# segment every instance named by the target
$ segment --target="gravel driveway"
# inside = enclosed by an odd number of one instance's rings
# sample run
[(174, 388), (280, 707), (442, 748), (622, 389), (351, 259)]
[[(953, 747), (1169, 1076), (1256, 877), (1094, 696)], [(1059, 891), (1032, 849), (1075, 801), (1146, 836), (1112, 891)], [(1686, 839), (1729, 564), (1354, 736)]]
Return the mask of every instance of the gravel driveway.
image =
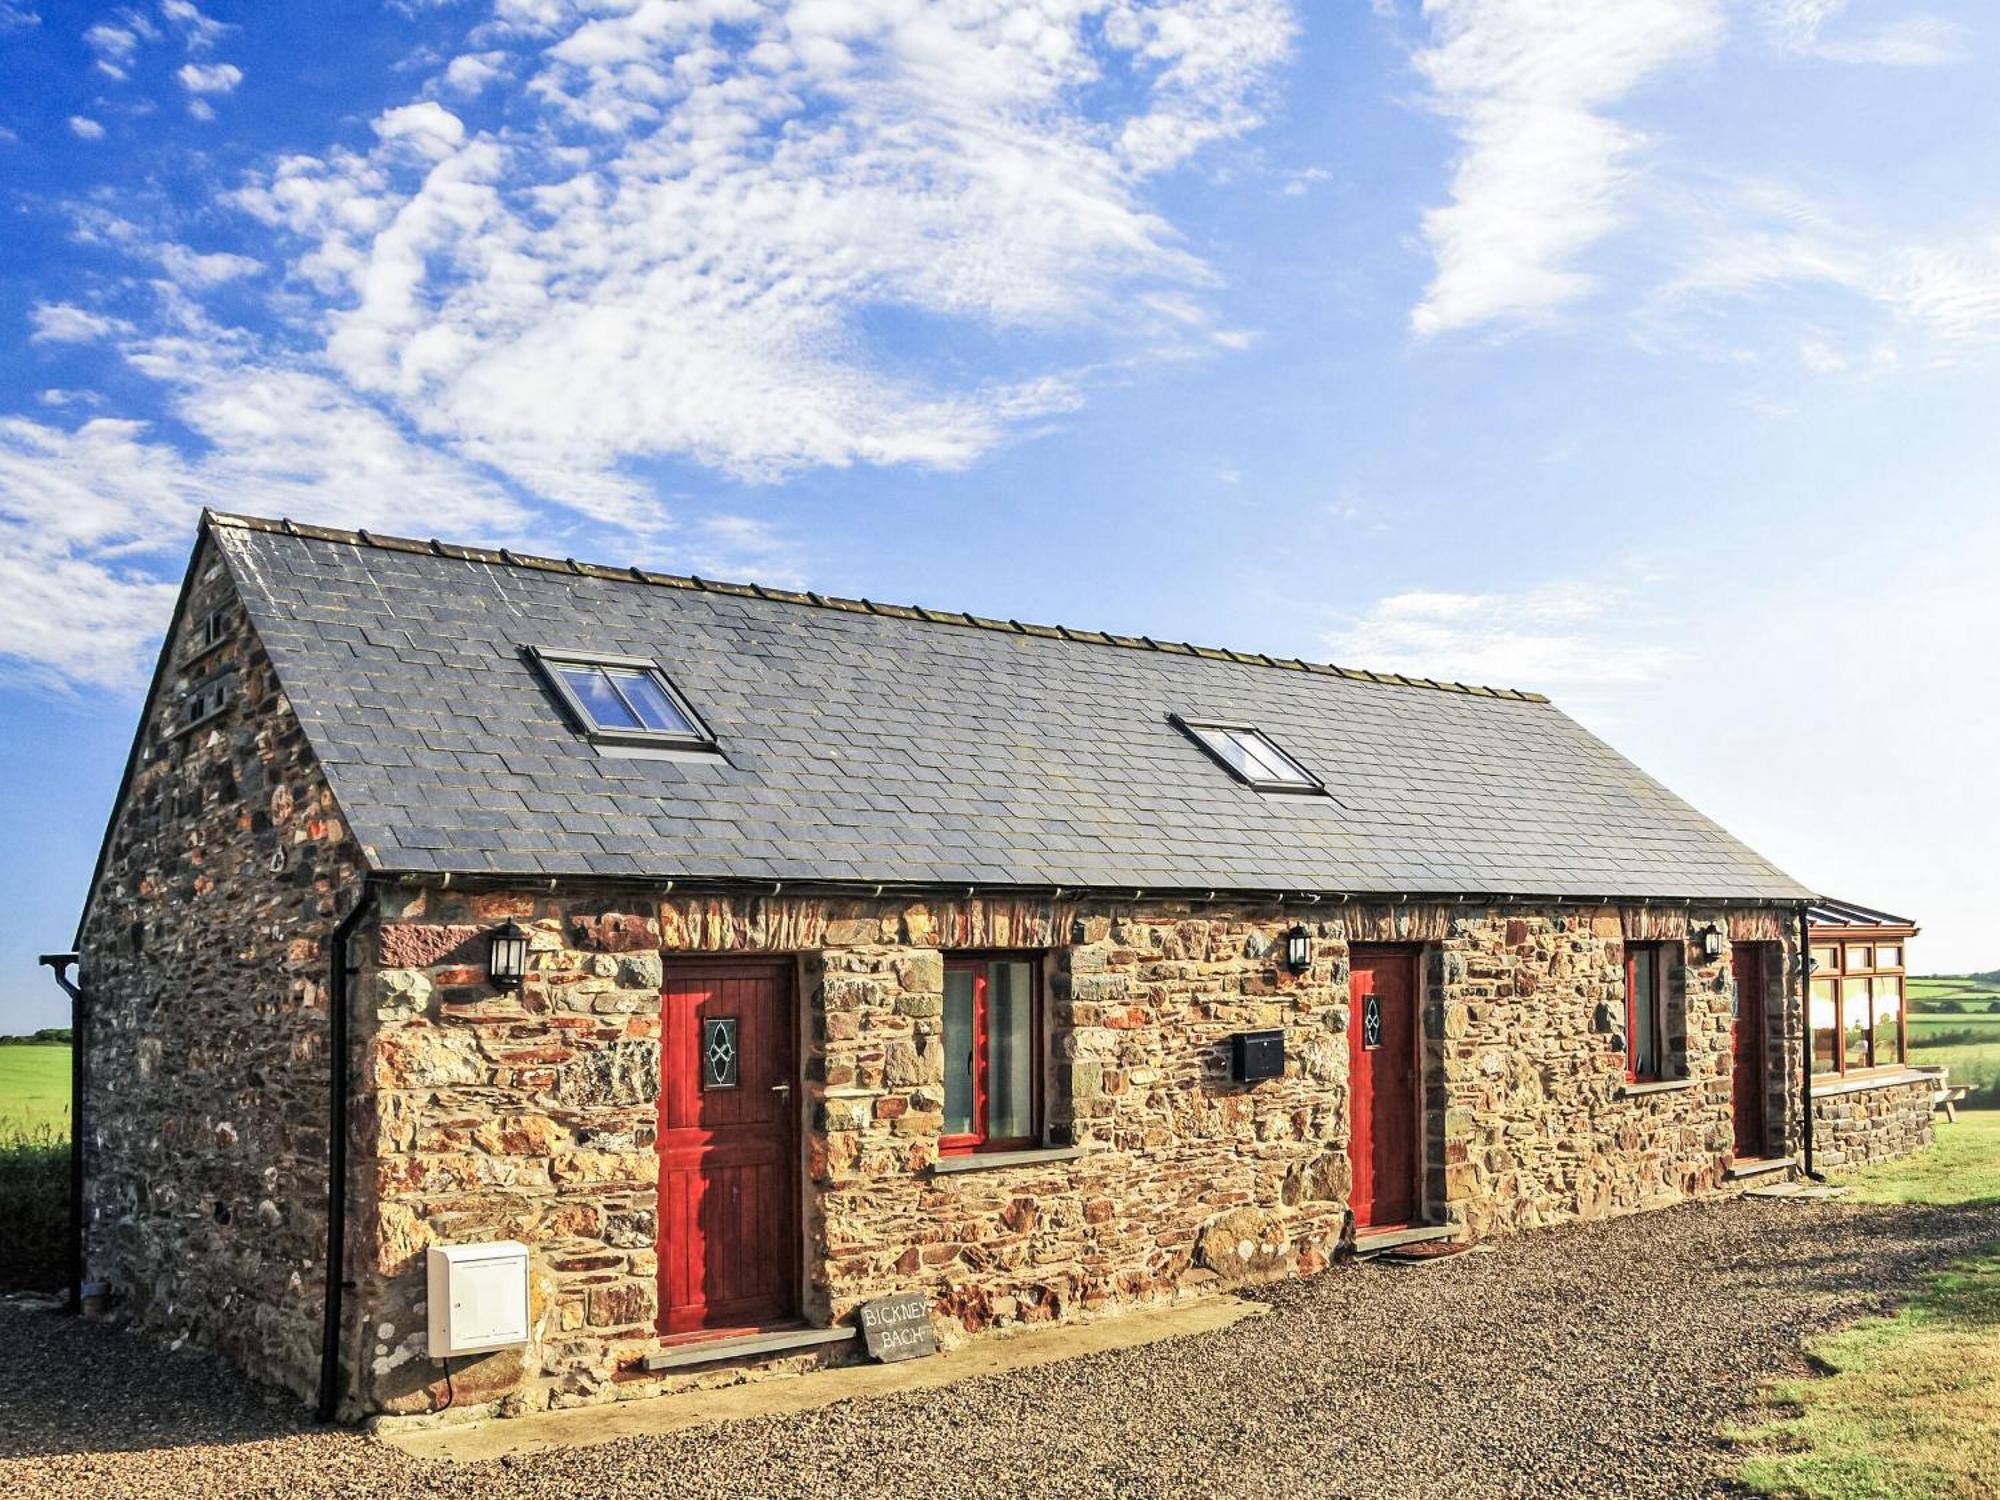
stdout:
[(1420, 1267), (1348, 1266), (1260, 1293), (1277, 1313), (1213, 1334), (976, 1379), (949, 1389), (475, 1466), (418, 1461), (353, 1433), (316, 1431), (292, 1403), (264, 1395), (201, 1357), (165, 1354), (141, 1338), (15, 1307), (0, 1309), (0, 1495), (86, 1497), (283, 1496), (612, 1497), (801, 1495), (859, 1497), (1236, 1495), (1281, 1496), (1691, 1495), (1725, 1493), (1729, 1456), (1711, 1438), (1768, 1375), (1799, 1370), (1801, 1339), (1884, 1305), (1924, 1272), (2000, 1238), (2000, 1210), (1728, 1201), (1513, 1237), (1493, 1250)]

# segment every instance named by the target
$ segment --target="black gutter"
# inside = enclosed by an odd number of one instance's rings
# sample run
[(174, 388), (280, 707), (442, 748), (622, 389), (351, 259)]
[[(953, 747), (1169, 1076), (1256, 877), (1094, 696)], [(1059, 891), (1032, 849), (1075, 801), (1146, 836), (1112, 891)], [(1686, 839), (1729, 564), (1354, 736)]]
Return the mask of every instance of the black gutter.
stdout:
[(329, 1010), (329, 1119), (327, 1181), (327, 1237), (324, 1268), (324, 1298), (317, 1414), (322, 1423), (334, 1422), (339, 1406), (340, 1339), (345, 1281), (347, 1155), (350, 1095), (349, 1042), (349, 940), (375, 902), (374, 881), (366, 879), (354, 906), (332, 932), (329, 944), (328, 1006)]
[(49, 968), (56, 982), (71, 998), (71, 1063), (69, 1223), (67, 1253), (69, 1276), (69, 1289), (66, 1311), (73, 1315), (81, 1313), (84, 1272), (84, 1162), (83, 1127), (85, 1028), (87, 1016), (87, 993), (68, 977), (68, 969), (79, 961), (77, 953), (41, 954), (38, 963)]
[(969, 898), (1086, 901), (1179, 900), (1201, 905), (1225, 902), (1258, 903), (1333, 911), (1348, 905), (1545, 905), (1584, 908), (1612, 906), (1671, 910), (1716, 907), (1779, 909), (1796, 906), (1796, 897), (1737, 895), (1649, 895), (1645, 893), (1500, 891), (1396, 889), (1324, 889), (1166, 885), (1077, 885), (1064, 883), (934, 879), (925, 881), (684, 874), (633, 875), (546, 868), (517, 871), (424, 869), (377, 866), (372, 873), (380, 883), (445, 890), (553, 891), (564, 886), (585, 885), (662, 894), (806, 895), (863, 899), (950, 899)]
[(1813, 1044), (1811, 1014), (1811, 947), (1809, 933), (1808, 904), (1800, 903), (1796, 908), (1798, 954), (1797, 969), (1802, 1021), (1802, 1097), (1801, 1128), (1803, 1173), (1809, 1180), (1824, 1181), (1814, 1168), (1813, 1101)]

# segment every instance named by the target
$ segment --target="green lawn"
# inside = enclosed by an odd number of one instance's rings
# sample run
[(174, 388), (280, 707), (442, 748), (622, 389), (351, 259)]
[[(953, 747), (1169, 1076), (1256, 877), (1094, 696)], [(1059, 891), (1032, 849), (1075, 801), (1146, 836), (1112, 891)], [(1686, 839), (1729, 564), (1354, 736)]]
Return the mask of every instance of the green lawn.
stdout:
[(1976, 1092), (1970, 1103), (1987, 1108), (2000, 1107), (2000, 1015), (1974, 1014), (1927, 1014), (1913, 1011), (1909, 1017), (1910, 1061), (1914, 1064), (1947, 1066), (1953, 1083), (1971, 1085)]
[[(1824, 1376), (1775, 1384), (1763, 1393), (1774, 1419), (1735, 1438), (1756, 1450), (1739, 1475), (1757, 1493), (1813, 1500), (1989, 1500), (2000, 1493), (2000, 1245), (1986, 1255), (1931, 1279), (1908, 1303), (1890, 1316), (1868, 1319), (1807, 1346)], [(2000, 1203), (2000, 1111), (1964, 1112), (1956, 1125), (1940, 1125), (1938, 1147), (1917, 1157), (1853, 1171), (1838, 1179), (1862, 1202), (1955, 1204)]]
[(14, 1136), (52, 1131), (66, 1137), (68, 1129), (71, 1049), (65, 1046), (33, 1045), (0, 1045), (0, 1142)]

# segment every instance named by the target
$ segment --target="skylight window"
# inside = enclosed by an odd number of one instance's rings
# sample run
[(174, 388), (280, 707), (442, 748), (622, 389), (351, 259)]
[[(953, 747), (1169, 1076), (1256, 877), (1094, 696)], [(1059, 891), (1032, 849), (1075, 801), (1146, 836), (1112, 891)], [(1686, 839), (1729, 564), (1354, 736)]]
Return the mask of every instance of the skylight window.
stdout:
[(534, 650), (532, 656), (578, 725), (594, 739), (610, 743), (659, 744), (712, 748), (715, 740), (656, 664), (641, 658)]
[(1283, 750), (1268, 735), (1253, 725), (1188, 721), (1175, 714), (1172, 721), (1240, 781), (1256, 789), (1277, 792), (1323, 793), (1325, 789), (1319, 779)]

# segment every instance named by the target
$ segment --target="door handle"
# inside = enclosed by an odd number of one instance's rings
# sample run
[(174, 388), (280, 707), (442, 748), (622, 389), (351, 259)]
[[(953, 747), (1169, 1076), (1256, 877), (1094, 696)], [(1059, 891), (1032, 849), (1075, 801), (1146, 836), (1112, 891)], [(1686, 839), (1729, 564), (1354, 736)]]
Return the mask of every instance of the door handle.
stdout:
[(788, 1083), (779, 1083), (771, 1086), (771, 1092), (778, 1094), (789, 1094), (793, 1087)]

